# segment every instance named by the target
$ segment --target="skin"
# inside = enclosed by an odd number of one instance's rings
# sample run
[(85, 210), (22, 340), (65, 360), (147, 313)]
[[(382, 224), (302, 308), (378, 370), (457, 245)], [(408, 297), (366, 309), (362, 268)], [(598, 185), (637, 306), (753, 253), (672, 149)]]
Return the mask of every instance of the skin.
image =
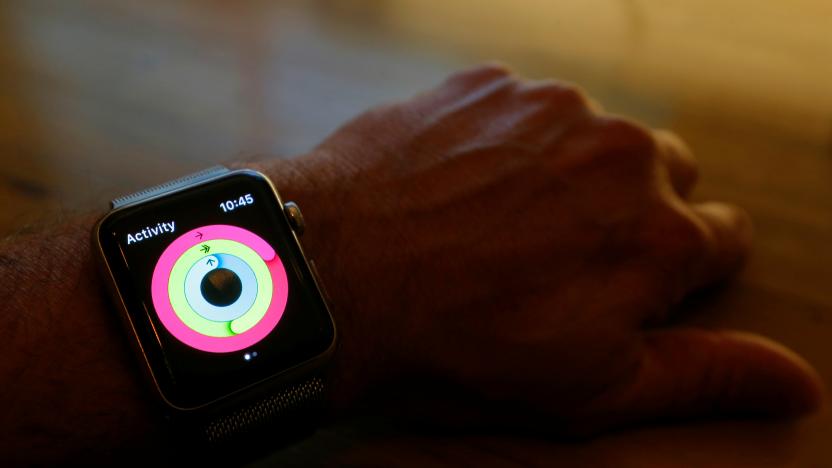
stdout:
[[(305, 249), (316, 261), (330, 296), (341, 340), (332, 371), (333, 390), (328, 400), (334, 417), (353, 411), (398, 409), (400, 416), (442, 426), (542, 431), (557, 436), (585, 435), (642, 421), (721, 415), (802, 416), (822, 405), (822, 382), (810, 365), (790, 351), (766, 338), (739, 332), (669, 326), (675, 305), (691, 292), (727, 278), (740, 267), (750, 248), (751, 223), (742, 209), (722, 203), (693, 204), (688, 200), (698, 175), (692, 154), (676, 136), (606, 114), (575, 87), (552, 81), (525, 81), (500, 66), (484, 66), (456, 74), (434, 89), (401, 102), (372, 109), (346, 124), (311, 152), (301, 158), (233, 164), (258, 169), (270, 176), (286, 199), (298, 201), (306, 217)], [(2, 329), (0, 372), (5, 407), (0, 412), (2, 459), (55, 461), (94, 454), (102, 459), (159, 437), (159, 422), (153, 417), (152, 404), (97, 279), (88, 238), (94, 221), (104, 213), (73, 216), (0, 242), (1, 307), (9, 322)]]

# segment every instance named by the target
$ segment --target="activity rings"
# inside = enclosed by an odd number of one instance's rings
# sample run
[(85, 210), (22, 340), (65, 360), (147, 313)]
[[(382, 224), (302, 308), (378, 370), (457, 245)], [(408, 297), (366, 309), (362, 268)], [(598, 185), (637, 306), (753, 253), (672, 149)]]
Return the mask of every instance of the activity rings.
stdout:
[(152, 301), (161, 322), (172, 335), (187, 345), (199, 350), (216, 353), (229, 353), (250, 347), (266, 337), (276, 326), (284, 312), (288, 296), (288, 280), (284, 266), (273, 248), (262, 238), (248, 230), (229, 225), (208, 225), (186, 232), (171, 243), (160, 256), (153, 273), (151, 288)]

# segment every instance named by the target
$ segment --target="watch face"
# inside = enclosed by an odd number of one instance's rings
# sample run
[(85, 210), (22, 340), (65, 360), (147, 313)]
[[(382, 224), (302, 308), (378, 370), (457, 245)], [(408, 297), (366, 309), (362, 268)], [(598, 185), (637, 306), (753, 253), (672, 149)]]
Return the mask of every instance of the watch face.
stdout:
[(334, 340), (334, 326), (272, 187), (261, 175), (251, 172), (238, 172), (220, 179), (111, 214), (102, 222), (97, 236), (159, 390), (170, 405), (182, 408), (199, 407), (329, 352)]

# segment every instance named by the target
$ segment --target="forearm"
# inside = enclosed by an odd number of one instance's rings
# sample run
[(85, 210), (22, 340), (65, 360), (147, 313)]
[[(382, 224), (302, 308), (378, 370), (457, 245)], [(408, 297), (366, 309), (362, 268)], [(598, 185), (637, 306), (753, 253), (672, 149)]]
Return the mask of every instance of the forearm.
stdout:
[(0, 281), (3, 285), (0, 309), (6, 319), (0, 331), (3, 350), (0, 362), (0, 378), (3, 384), (2, 430), (6, 433), (0, 438), (3, 457), (32, 461), (60, 460), (77, 455), (99, 454), (103, 456), (126, 441), (151, 436), (150, 412), (123, 337), (119, 333), (117, 320), (105, 301), (89, 243), (91, 229), (99, 213), (64, 215), (61, 220), (3, 240), (0, 244)]
[[(161, 429), (157, 409), (150, 390), (141, 378), (140, 363), (131, 355), (127, 336), (120, 325), (116, 310), (107, 299), (91, 247), (90, 234), (96, 221), (104, 214), (104, 210), (85, 214), (63, 214), (61, 222), (52, 222), (0, 241), (0, 308), (7, 319), (0, 331), (3, 347), (0, 374), (3, 384), (4, 407), (0, 415), (2, 458), (15, 458), (25, 461), (65, 460), (92, 454), (103, 457), (118, 449), (139, 444), (157, 437)], [(275, 160), (260, 164), (231, 164), (235, 167), (251, 167), (263, 171), (273, 179), (285, 198), (310, 203), (307, 253), (332, 269), (323, 275), (333, 281), (337, 263), (328, 259), (327, 237), (316, 223), (332, 223), (328, 210), (316, 209), (315, 183), (290, 161)], [(344, 409), (356, 393), (358, 372), (345, 370), (344, 353), (338, 350), (333, 368), (334, 397), (328, 406), (336, 410)], [(352, 328), (346, 319), (349, 310), (340, 298), (346, 290), (335, 283), (331, 293), (338, 296), (336, 323), (342, 336)]]

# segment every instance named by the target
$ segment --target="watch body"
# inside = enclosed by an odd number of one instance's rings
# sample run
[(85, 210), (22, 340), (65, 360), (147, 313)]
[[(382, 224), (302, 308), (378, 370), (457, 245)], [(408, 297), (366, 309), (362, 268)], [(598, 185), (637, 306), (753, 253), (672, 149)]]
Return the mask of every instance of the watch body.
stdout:
[(99, 222), (93, 234), (93, 243), (100, 258), (105, 277), (155, 389), (170, 413), (194, 417), (207, 423), (220, 417), (223, 427), (215, 430), (235, 429), (265, 412), (277, 413), (321, 399), (323, 392), (322, 370), (333, 352), (336, 340), (335, 328), (312, 264), (305, 256), (298, 238), (301, 227), (298, 206), (284, 202), (265, 175), (249, 170), (227, 171), (221, 168), (113, 202), (115, 209)]

